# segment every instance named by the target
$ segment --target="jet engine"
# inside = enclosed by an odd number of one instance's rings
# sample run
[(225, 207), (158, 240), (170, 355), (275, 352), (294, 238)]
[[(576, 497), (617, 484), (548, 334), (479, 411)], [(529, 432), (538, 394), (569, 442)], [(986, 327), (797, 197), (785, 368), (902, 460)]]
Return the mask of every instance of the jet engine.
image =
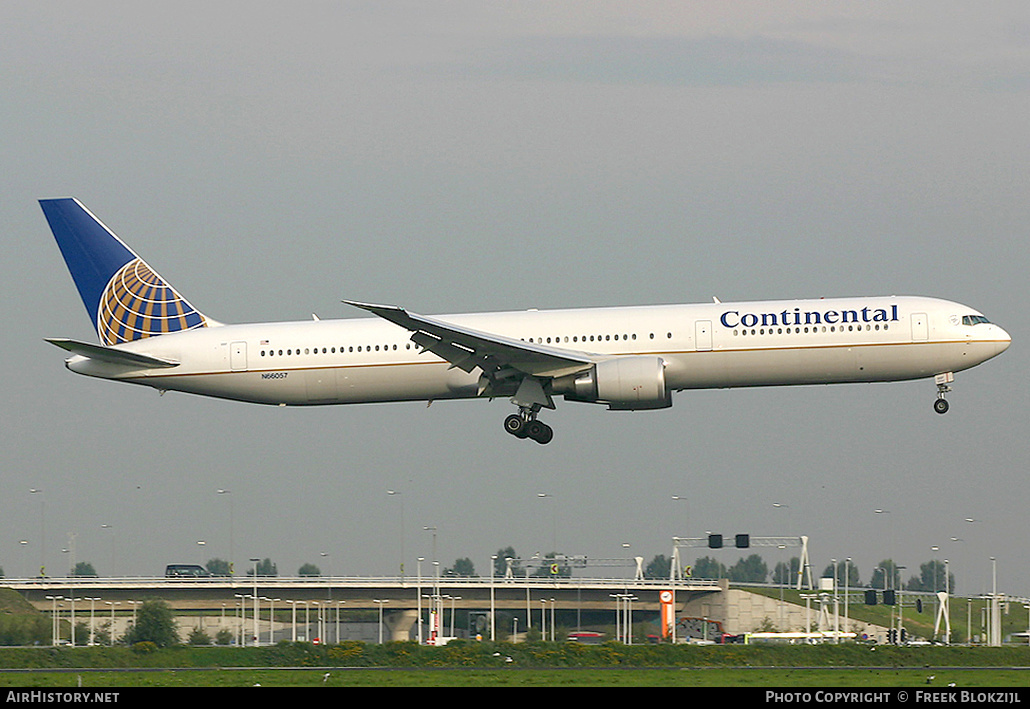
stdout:
[(668, 408), (672, 405), (671, 395), (665, 387), (665, 363), (661, 357), (640, 355), (615, 358), (598, 362), (585, 372), (558, 378), (553, 381), (552, 389), (555, 393), (562, 394), (568, 400), (607, 404), (612, 410), (638, 410)]

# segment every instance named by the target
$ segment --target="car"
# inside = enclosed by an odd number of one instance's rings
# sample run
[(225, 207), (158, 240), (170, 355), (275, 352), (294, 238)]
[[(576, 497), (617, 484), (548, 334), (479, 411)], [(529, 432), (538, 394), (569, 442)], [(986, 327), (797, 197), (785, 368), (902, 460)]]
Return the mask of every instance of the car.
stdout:
[(171, 578), (205, 578), (212, 576), (204, 567), (194, 564), (170, 564), (166, 566), (165, 576)]

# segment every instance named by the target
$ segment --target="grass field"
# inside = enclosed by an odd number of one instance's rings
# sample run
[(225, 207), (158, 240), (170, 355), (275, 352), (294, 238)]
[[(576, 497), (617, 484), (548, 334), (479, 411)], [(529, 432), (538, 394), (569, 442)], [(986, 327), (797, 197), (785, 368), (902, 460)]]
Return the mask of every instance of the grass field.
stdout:
[(108, 671), (77, 670), (0, 672), (0, 687), (44, 688), (242, 687), (480, 687), (753, 687), (806, 688), (863, 687), (867, 688), (944, 687), (952, 684), (960, 688), (1026, 687), (1030, 681), (1030, 669), (982, 668), (664, 668), (474, 669), (407, 669), (403, 668), (361, 669), (318, 668), (244, 669), (225, 668), (196, 670), (172, 669)]
[(0, 688), (41, 688), (274, 687), (604, 687), (877, 688), (1030, 688), (1030, 648), (1023, 646), (987, 647), (937, 646), (896, 647), (850, 643), (815, 645), (626, 645), (610, 642), (599, 645), (545, 642), (505, 643), (454, 641), (443, 647), (423, 646), (413, 642), (374, 644), (349, 641), (331, 645), (283, 642), (261, 647), (198, 646), (176, 645), (161, 649), (150, 643), (110, 647), (0, 647)]

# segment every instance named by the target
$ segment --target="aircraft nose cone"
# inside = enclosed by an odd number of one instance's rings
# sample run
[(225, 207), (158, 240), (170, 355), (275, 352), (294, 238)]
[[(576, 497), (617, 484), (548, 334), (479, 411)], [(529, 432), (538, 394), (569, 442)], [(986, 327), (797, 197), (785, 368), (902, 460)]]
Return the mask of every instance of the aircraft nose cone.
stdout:
[(997, 327), (998, 332), (997, 349), (997, 355), (1007, 350), (1011, 343), (1011, 336), (1002, 327)]

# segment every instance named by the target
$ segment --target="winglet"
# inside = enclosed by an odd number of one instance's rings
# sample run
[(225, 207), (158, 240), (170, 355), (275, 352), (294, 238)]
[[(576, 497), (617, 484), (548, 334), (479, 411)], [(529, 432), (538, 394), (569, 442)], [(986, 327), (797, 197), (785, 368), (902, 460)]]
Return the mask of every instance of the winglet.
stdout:
[(366, 311), (371, 313), (411, 331), (416, 331), (419, 329), (420, 319), (413, 318), (406, 310), (398, 306), (374, 304), (348, 300), (342, 300), (343, 303)]

